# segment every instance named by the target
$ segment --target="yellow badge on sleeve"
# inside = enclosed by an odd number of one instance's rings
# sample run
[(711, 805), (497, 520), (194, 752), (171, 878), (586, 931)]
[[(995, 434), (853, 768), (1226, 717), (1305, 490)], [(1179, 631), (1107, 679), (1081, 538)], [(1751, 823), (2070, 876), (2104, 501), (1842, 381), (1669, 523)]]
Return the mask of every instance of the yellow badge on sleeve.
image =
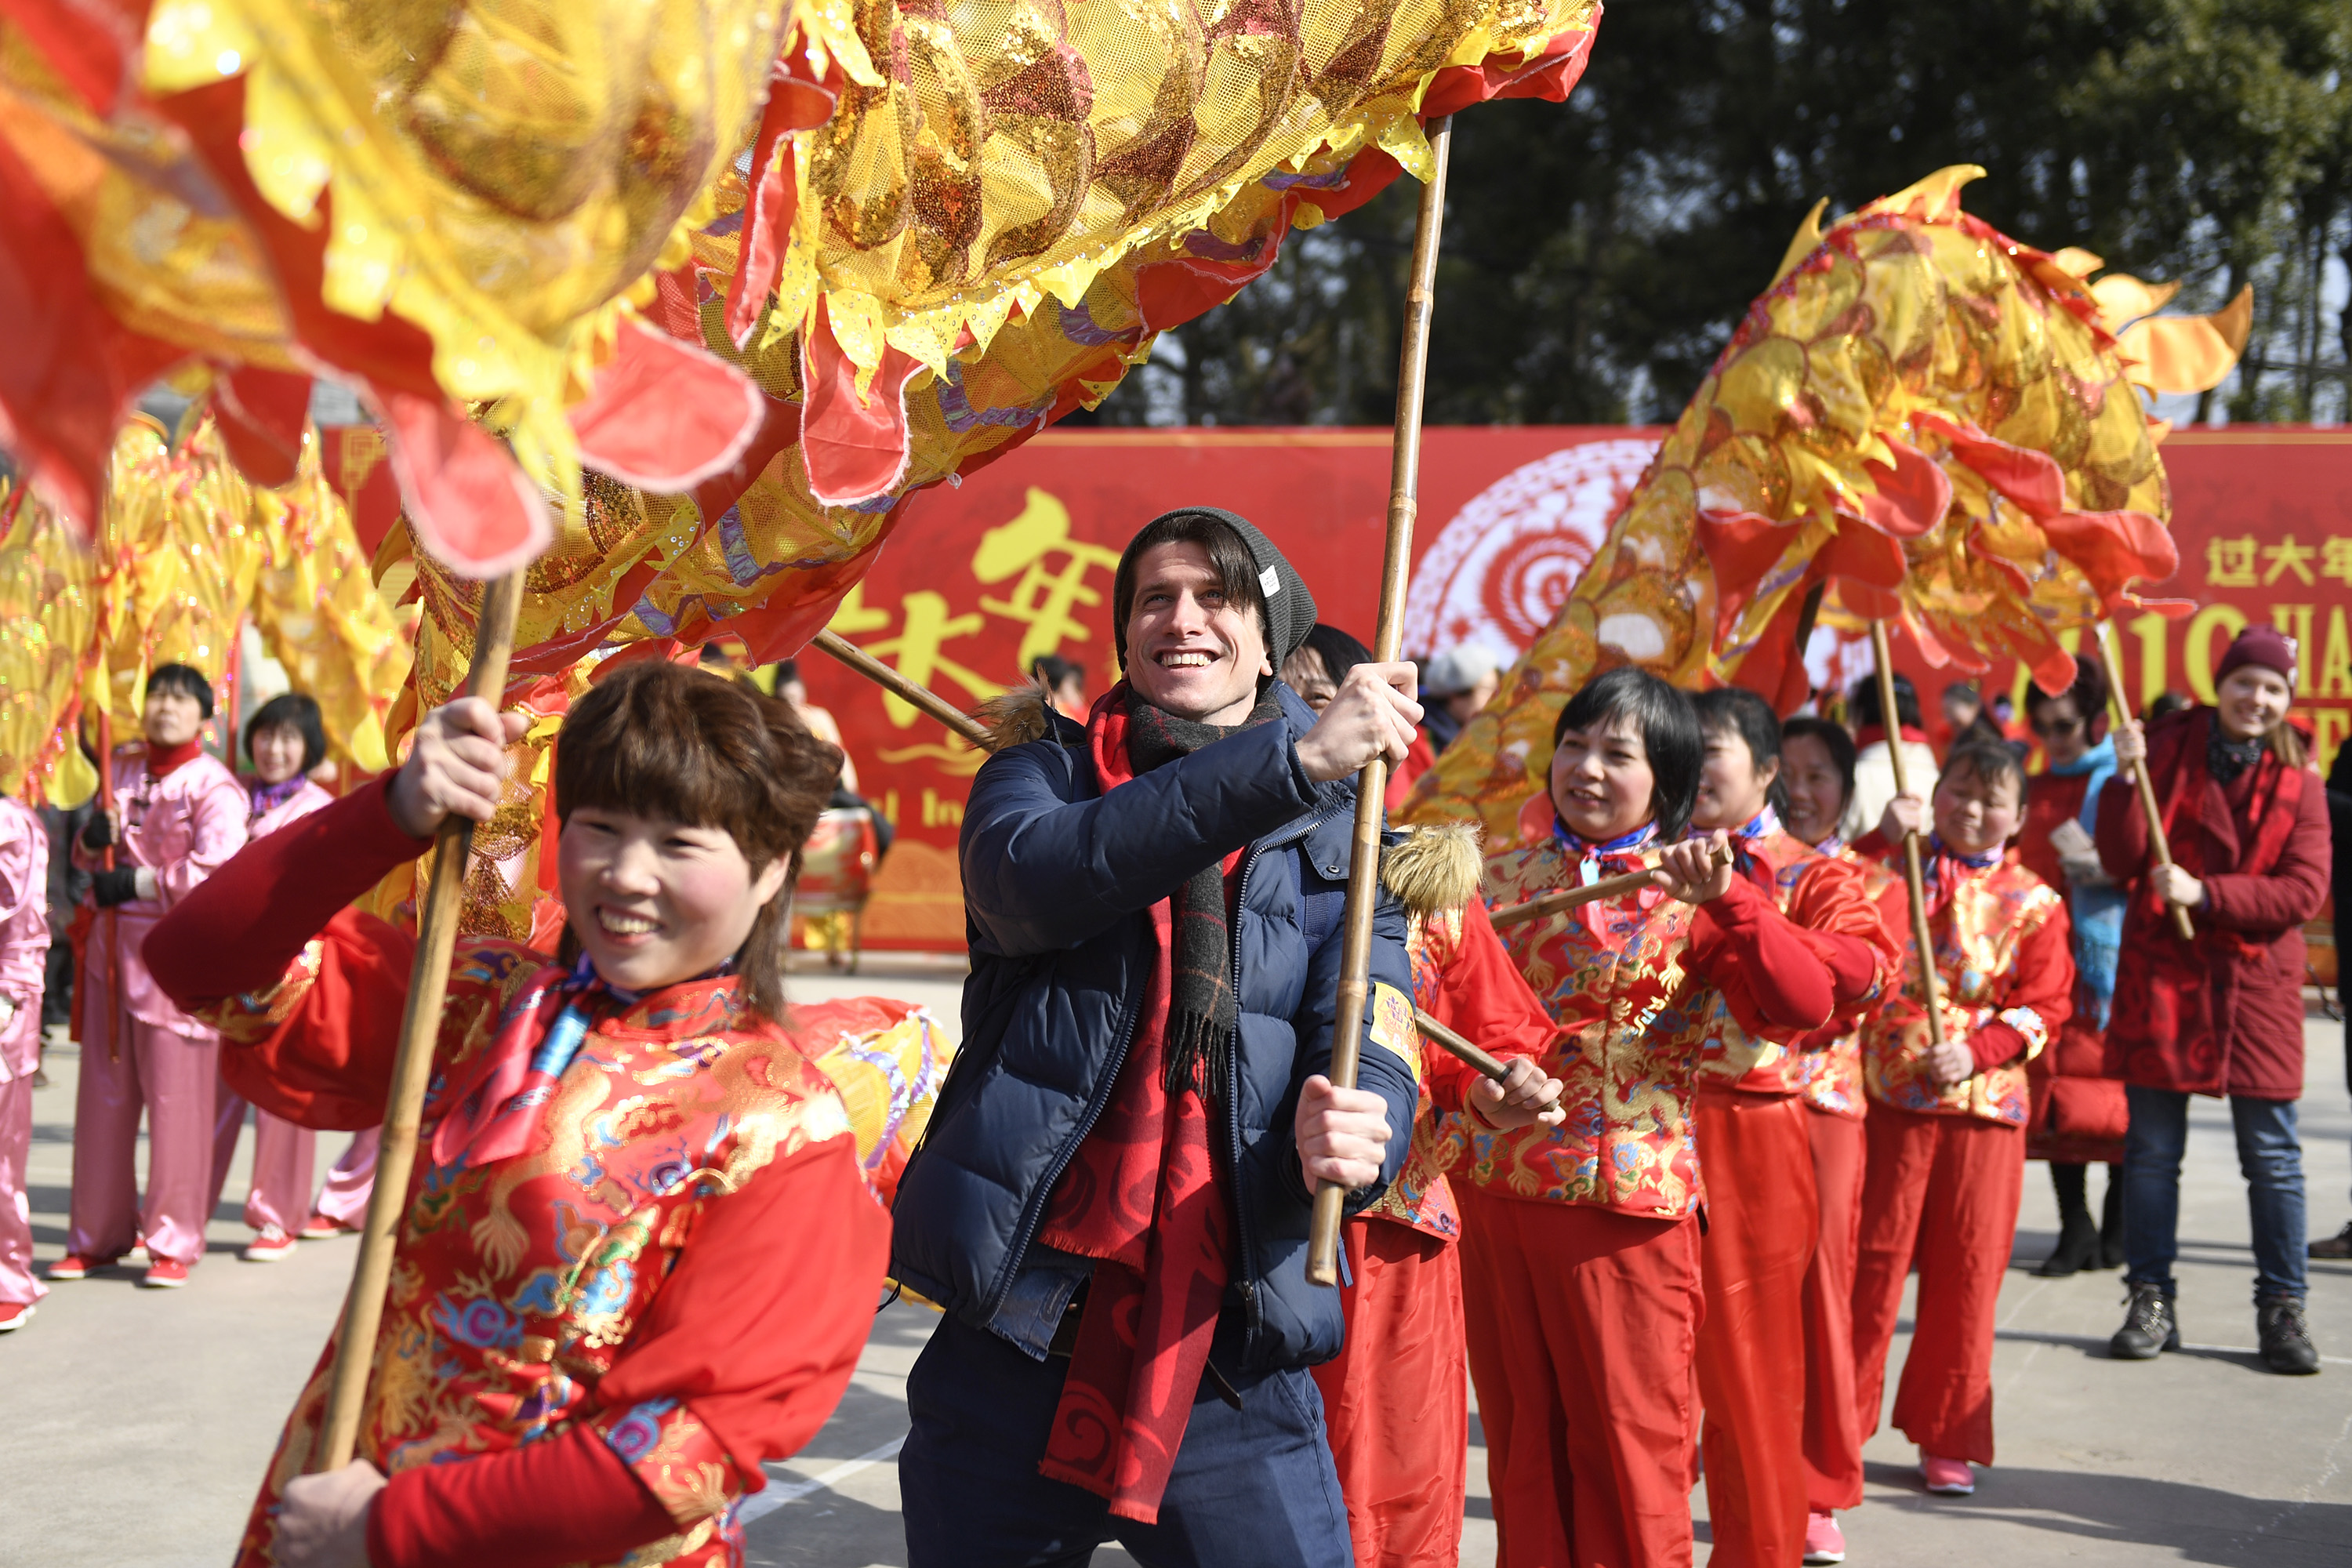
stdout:
[(1394, 988), (1374, 982), (1369, 1039), (1404, 1063), (1417, 1086), (1421, 1082), (1422, 1058), (1420, 1036), (1413, 1021), (1414, 1006), (1411, 998)]

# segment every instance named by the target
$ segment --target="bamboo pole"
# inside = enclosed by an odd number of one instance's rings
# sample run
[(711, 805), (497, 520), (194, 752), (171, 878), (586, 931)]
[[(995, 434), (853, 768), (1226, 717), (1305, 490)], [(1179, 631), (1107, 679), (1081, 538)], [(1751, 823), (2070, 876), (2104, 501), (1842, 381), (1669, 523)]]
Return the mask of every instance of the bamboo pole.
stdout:
[(914, 681), (829, 630), (820, 630), (812, 640), (813, 646), (917, 708), (974, 745), (985, 749), (992, 736), (985, 726), (925, 687)]
[[(1425, 126), (1433, 167), (1420, 197), (1403, 324), (1381, 590), (1373, 654), (1377, 662), (1395, 661), (1400, 656), (1417, 494), (1427, 355), (1451, 135), (1450, 118), (1441, 117)], [(1378, 864), (1389, 769), (1385, 757), (1375, 757), (1360, 773), (1332, 1050), (1327, 1077), (1336, 1089), (1355, 1088), (1370, 986), (1371, 926), (1378, 897)], [(1316, 1284), (1337, 1286), (1338, 1250), (1347, 1190), (1325, 1182), (1315, 1194), (1306, 1274)]]
[[(355, 1447), (401, 1220), (406, 1205), (425, 1093), (430, 1079), (462, 901), (462, 887), (474, 823), (453, 814), (438, 828), (418, 935), (362, 1240), (339, 1334), (327, 1410), (312, 1467), (316, 1472), (337, 1469), (351, 1462)], [(499, 706), (504, 693), (524, 582), (520, 568), (486, 585), (465, 693)]]
[[(2130, 765), (2148, 833), (2151, 852), (2156, 865), (2168, 867), (2173, 863), (2152, 781), (2144, 762)], [(2107, 637), (2108, 627), (2104, 622), (2093, 627), (2107, 678), (2112, 721), (2118, 729), (2135, 717), (2124, 691), (2122, 666), (2118, 653)], [(2176, 932), (2183, 942), (2194, 942), (2196, 933), (2189, 909), (2175, 902), (2169, 907)]]
[[(1903, 842), (1906, 873), (1915, 945), (1919, 960), (1922, 991), (1932, 1046), (1941, 1047), (1945, 1042), (1938, 996), (1934, 942), (1927, 912), (1919, 835), (1906, 832)], [(1897, 795), (1908, 795), (1907, 765), (1902, 749), (1901, 723), (1896, 706), (1891, 653), (1885, 621), (1873, 621), (1871, 631), (1882, 717)]]
[[(1423, 1010), (1415, 1008), (1415, 1026), (1424, 1037), (1464, 1062), (1488, 1080), (1500, 1084), (1507, 1079), (1510, 1065), (1482, 1049)], [(1547, 1101), (1542, 1109), (1549, 1110), (1557, 1104), (1557, 1098)]]
[[(1531, 900), (1492, 911), (1489, 921), (1498, 930), (1580, 908), (1587, 904), (1624, 896), (1654, 885), (1654, 862), (1646, 868), (1601, 879), (1590, 884), (1548, 892)], [(1727, 845), (1719, 847), (1711, 859), (1717, 867), (1730, 863), (1731, 855)]]

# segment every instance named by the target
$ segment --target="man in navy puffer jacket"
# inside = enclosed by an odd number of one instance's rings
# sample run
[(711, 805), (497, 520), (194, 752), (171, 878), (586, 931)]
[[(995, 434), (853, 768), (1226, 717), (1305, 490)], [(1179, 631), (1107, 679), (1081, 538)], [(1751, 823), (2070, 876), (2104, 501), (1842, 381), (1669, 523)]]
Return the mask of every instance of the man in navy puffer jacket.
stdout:
[(1146, 1564), (1347, 1568), (1349, 1531), (1308, 1366), (1336, 1353), (1344, 1331), (1338, 1292), (1307, 1283), (1303, 1268), (1314, 1184), (1328, 1178), (1349, 1187), (1351, 1211), (1373, 1201), (1403, 1162), (1417, 1098), (1403, 915), (1391, 900), (1378, 912), (1359, 1089), (1328, 1083), (1357, 773), (1374, 754), (1402, 759), (1419, 715), (1409, 665), (1360, 665), (1319, 717), (1272, 675), (1315, 621), (1306, 585), (1265, 537), (1233, 513), (1191, 508), (1156, 519), (1127, 549), (1114, 584), (1114, 623), (1129, 679), (1079, 727), (1037, 701), (1018, 714), (1040, 738), (999, 748), (974, 780), (961, 838), (971, 960), (961, 1055), (899, 1188), (894, 1214), (893, 1275), (947, 1310), (908, 1384), (912, 1428), (898, 1463), (912, 1568), (1080, 1563), (1113, 1538)]

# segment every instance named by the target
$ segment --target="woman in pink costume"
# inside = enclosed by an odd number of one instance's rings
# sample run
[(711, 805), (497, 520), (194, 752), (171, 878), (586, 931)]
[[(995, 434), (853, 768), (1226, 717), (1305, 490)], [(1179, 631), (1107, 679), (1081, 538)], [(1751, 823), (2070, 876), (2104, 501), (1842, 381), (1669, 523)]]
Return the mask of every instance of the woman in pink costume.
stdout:
[[(255, 712), (246, 726), (245, 747), (256, 771), (247, 784), (250, 804), (247, 839), (258, 839), (333, 803), (335, 797), (308, 776), (327, 756), (320, 710), (314, 698), (289, 692), (272, 699)], [(308, 1202), (315, 1163), (315, 1131), (257, 1110), (252, 1179), (244, 1211), (245, 1222), (257, 1234), (240, 1254), (248, 1262), (275, 1262), (292, 1254)], [(247, 1102), (223, 1081), (217, 1087), (210, 1207), (216, 1209), (247, 1111)]]
[[(82, 1052), (77, 1100), (68, 1255), (47, 1270), (50, 1280), (78, 1280), (143, 1244), (150, 1262), (142, 1283), (162, 1289), (182, 1286), (204, 1251), (215, 1098), (217, 1036), (176, 1008), (153, 984), (140, 951), (154, 923), (245, 844), (249, 806), (245, 789), (223, 763), (203, 751), (199, 733), (212, 712), (213, 694), (205, 676), (189, 666), (167, 663), (150, 673), (142, 718), (145, 752), (128, 747), (116, 757), (112, 795), (85, 830), (76, 860), (95, 868), (110, 845), (116, 850), (114, 869), (96, 869), (90, 892), (97, 909), (78, 990)], [(142, 1204), (137, 1179), (137, 1136), (142, 1110), (149, 1126), (148, 1184)]]
[(38, 1061), (46, 962), (49, 941), (47, 893), (49, 835), (35, 812), (12, 797), (0, 795), (0, 1333), (21, 1328), (47, 1289), (34, 1275), (26, 1173), (32, 1121), (32, 1077)]

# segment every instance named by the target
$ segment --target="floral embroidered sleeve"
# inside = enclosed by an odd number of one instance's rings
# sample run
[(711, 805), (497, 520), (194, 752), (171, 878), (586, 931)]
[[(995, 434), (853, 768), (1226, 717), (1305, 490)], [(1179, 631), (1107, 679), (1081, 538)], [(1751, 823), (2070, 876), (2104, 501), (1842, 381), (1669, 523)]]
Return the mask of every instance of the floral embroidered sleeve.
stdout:
[(1789, 900), (1788, 914), (1801, 941), (1817, 954), (1831, 977), (1834, 1012), (1825, 1027), (1842, 1034), (1856, 1026), (1890, 982), (1900, 975), (1901, 948), (1885, 926), (1859, 865), (1824, 858), (1811, 865), (1797, 883)]
[(569, 1430), (513, 1451), (402, 1470), (380, 1495), (371, 1516), (370, 1548), (376, 1568), (446, 1568), (478, 1563), (511, 1568), (614, 1560), (646, 1544), (677, 1535), (678, 1552), (707, 1537), (736, 1499), (766, 1484), (761, 1464), (791, 1455), (817, 1431), (840, 1399), (867, 1333), (887, 1252), (887, 1219), (867, 1194), (852, 1139), (832, 1137), (763, 1167), (738, 1191), (708, 1204), (646, 1321), (599, 1385), (601, 1410)]

